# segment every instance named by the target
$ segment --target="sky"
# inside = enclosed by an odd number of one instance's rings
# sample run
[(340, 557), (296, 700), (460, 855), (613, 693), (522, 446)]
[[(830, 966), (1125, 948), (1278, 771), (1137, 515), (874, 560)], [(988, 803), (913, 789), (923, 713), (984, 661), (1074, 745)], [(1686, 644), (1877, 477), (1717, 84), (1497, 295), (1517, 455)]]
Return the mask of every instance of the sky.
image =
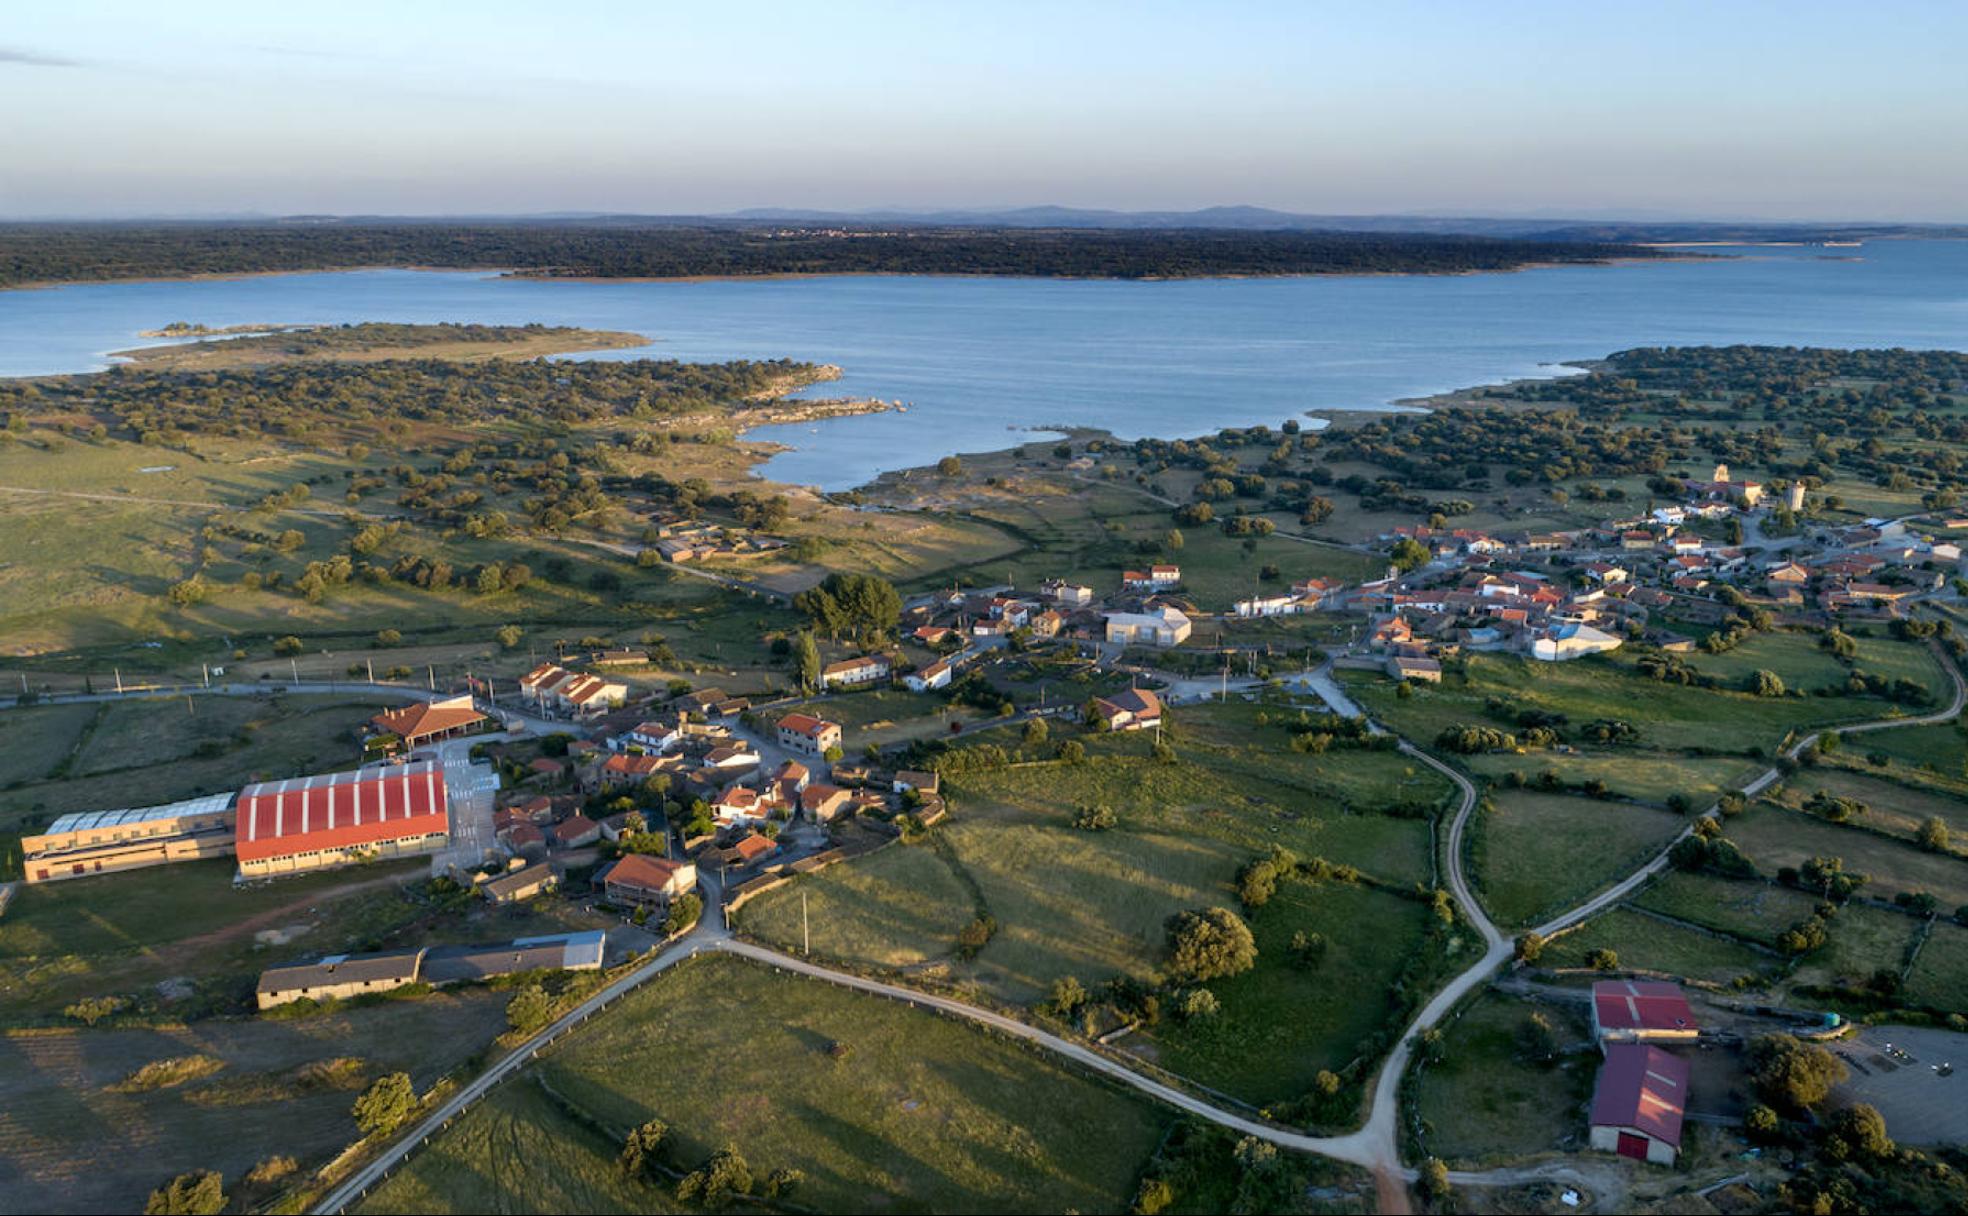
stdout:
[(993, 208), (1047, 204), (1139, 210), (1251, 204), (1307, 213), (1968, 222), (1968, 98), (1959, 57), (1968, 43), (1968, 4), (1881, 0), (1868, 4), (1364, 0), (1360, 2), (804, 3), (530, 3), (337, 0), (328, 5), (70, 1), (11, 5), (0, 27), (0, 216), (15, 218), (331, 214), (715, 213), (746, 208)]

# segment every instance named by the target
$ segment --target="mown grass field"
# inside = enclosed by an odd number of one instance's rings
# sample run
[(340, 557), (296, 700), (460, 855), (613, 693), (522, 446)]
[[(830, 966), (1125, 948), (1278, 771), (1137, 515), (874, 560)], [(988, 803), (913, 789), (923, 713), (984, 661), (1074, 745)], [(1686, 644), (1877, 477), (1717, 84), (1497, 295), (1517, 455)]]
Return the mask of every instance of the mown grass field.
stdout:
[[(358, 1135), (349, 1108), (368, 1077), (405, 1069), (422, 1090), (475, 1054), (506, 1027), (501, 994), (478, 991), (387, 1003), (299, 1020), (217, 1020), (178, 1029), (79, 1029), (0, 1035), (0, 1195), (0, 1207), (18, 1212), (132, 1212), (142, 1210), (147, 1194), (176, 1174), (195, 1169), (219, 1169), (231, 1190), (254, 1164), (280, 1154), (297, 1158), (305, 1175), (337, 1154)], [(209, 1078), (167, 1088), (127, 1091), (120, 1084), (148, 1063), (198, 1055), (213, 1057), (225, 1066)], [(315, 1080), (308, 1067), (346, 1057), (359, 1063), (327, 1084)]]
[(1776, 936), (1812, 914), (1818, 901), (1805, 893), (1761, 882), (1732, 880), (1709, 875), (1670, 870), (1642, 890), (1632, 901), (1638, 906), (1765, 945), (1774, 945)]
[(1573, 905), (1639, 867), (1685, 827), (1684, 818), (1651, 807), (1570, 796), (1503, 789), (1490, 792), (1492, 809), (1482, 814), (1469, 838), (1469, 858), (1481, 901), (1500, 924), (1514, 927), (1534, 924)]
[(535, 1071), (565, 1102), (548, 1099), (528, 1074), (500, 1088), (483, 1115), (460, 1123), (368, 1197), (363, 1210), (378, 1212), (507, 1212), (553, 1210), (675, 1210), (668, 1189), (632, 1187), (615, 1179), (619, 1134), (652, 1117), (671, 1128), (665, 1158), (689, 1170), (725, 1144), (737, 1144), (759, 1178), (782, 1166), (804, 1171), (795, 1201), (817, 1211), (1113, 1211), (1127, 1204), (1138, 1171), (1173, 1120), (1173, 1113), (959, 1022), (817, 981), (797, 979), (730, 957), (713, 956), (686, 963), (617, 1004), (540, 1061)]
[[(1787, 732), (1802, 727), (1886, 717), (1896, 709), (1881, 699), (1849, 696), (1764, 698), (1741, 692), (1668, 684), (1639, 675), (1625, 650), (1561, 663), (1539, 663), (1519, 656), (1470, 655), (1467, 678), (1451, 677), (1438, 686), (1424, 686), (1408, 699), (1396, 696), (1394, 685), (1376, 673), (1341, 671), (1346, 688), (1377, 718), (1408, 737), (1426, 744), (1451, 725), (1496, 723), (1485, 703), (1496, 696), (1517, 709), (1535, 709), (1561, 714), (1578, 725), (1602, 718), (1620, 718), (1640, 728), (1643, 746), (1691, 753), (1746, 753), (1754, 749), (1773, 750)], [(1945, 679), (1924, 649), (1905, 643), (1868, 639), (1861, 642), (1860, 666), (1883, 673), (1924, 674), (1924, 682), (1938, 691)], [(1752, 658), (1767, 640), (1789, 635), (1762, 635), (1738, 648)]]
[(1814, 857), (1842, 857), (1846, 869), (1870, 875), (1863, 893), (1888, 899), (1902, 893), (1932, 893), (1946, 909), (1968, 903), (1968, 859), (1923, 851), (1916, 846), (1853, 826), (1835, 824), (1821, 818), (1761, 802), (1730, 824), (1727, 834), (1767, 874), (1774, 874), (1779, 867), (1797, 866)]
[(849, 863), (833, 865), (807, 878), (758, 896), (740, 909), (734, 919), (748, 934), (796, 950), (803, 946), (803, 921), (815, 956), (888, 967), (905, 967), (948, 956), (959, 932), (975, 915), (970, 892), (933, 848), (897, 844)]
[(382, 697), (267, 694), (263, 697), (209, 696), (31, 707), (0, 712), (0, 748), (23, 757), (41, 756), (19, 770), (25, 777), (0, 787), (0, 830), (31, 831), (63, 813), (150, 805), (238, 788), (251, 781), (353, 767), (361, 757), (357, 730), (370, 716), (401, 701)]
[(1549, 1062), (1528, 1058), (1521, 1038), (1535, 1011), (1550, 1019), (1560, 1046), (1590, 1039), (1590, 1028), (1567, 1005), (1535, 1004), (1489, 991), (1444, 1027), (1443, 1059), (1419, 1068), (1416, 1109), (1424, 1125), (1423, 1140), (1428, 1152), (1454, 1165), (1474, 1167), (1552, 1151), (1562, 1142), (1582, 1136), (1584, 1107), (1589, 1102), (1598, 1060), (1596, 1054), (1571, 1054)]
[(1623, 906), (1617, 906), (1547, 944), (1540, 965), (1558, 968), (1584, 968), (1590, 955), (1600, 949), (1613, 949), (1623, 967), (1654, 971), (1716, 983), (1728, 983), (1742, 976), (1764, 975), (1775, 971), (1782, 961), (1773, 954), (1756, 951), (1740, 943), (1648, 917)]

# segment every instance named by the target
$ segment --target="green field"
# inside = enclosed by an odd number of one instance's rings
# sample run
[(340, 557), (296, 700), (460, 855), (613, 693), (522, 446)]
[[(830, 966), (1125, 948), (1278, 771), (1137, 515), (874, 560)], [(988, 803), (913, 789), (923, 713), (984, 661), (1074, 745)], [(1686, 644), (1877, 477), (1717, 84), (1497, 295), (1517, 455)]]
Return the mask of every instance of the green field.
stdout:
[[(1745, 693), (1663, 683), (1638, 674), (1626, 650), (1559, 663), (1540, 663), (1519, 656), (1469, 655), (1467, 678), (1451, 677), (1438, 686), (1423, 686), (1410, 698), (1397, 697), (1394, 685), (1376, 673), (1340, 671), (1348, 690), (1378, 719), (1410, 738), (1426, 744), (1448, 726), (1494, 722), (1485, 702), (1494, 696), (1518, 709), (1536, 709), (1563, 715), (1577, 725), (1601, 718), (1620, 718), (1640, 728), (1643, 745), (1661, 749), (1734, 754), (1772, 750), (1789, 730), (1816, 725), (1888, 717), (1896, 708), (1881, 699), (1848, 696), (1762, 698)], [(1924, 650), (1905, 643), (1868, 640), (1861, 644), (1861, 665), (1876, 671), (1925, 672), (1925, 682), (1937, 688), (1945, 678)], [(1762, 637), (1740, 648), (1753, 654)]]
[(1723, 793), (1740, 787), (1744, 781), (1756, 775), (1762, 766), (1737, 757), (1703, 758), (1668, 752), (1638, 751), (1575, 751), (1567, 753), (1488, 754), (1465, 757), (1461, 761), (1471, 772), (1499, 783), (1508, 773), (1516, 773), (1533, 786), (1542, 773), (1549, 772), (1570, 786), (1601, 780), (1611, 792), (1648, 803), (1663, 804), (1674, 794), (1686, 795), (1694, 806), (1706, 809)]
[[(739, 928), (784, 948), (800, 948), (802, 892), (815, 954), (885, 967), (931, 966), (939, 977), (1017, 1004), (1038, 1001), (1064, 976), (1091, 987), (1120, 976), (1153, 982), (1163, 963), (1166, 918), (1184, 908), (1237, 905), (1233, 882), (1239, 867), (1274, 844), (1357, 867), (1401, 886), (1428, 880), (1429, 826), (1424, 820), (1346, 813), (1294, 784), (1263, 780), (1263, 767), (1238, 768), (1186, 733), (1177, 764), (1109, 754), (1080, 765), (1037, 764), (949, 776), (944, 785), (953, 813), (922, 845), (897, 847), (834, 867), (763, 896), (739, 912)], [(1250, 916), (1261, 946), (1258, 971), (1214, 987), (1225, 1012), (1211, 1027), (1157, 1027), (1152, 1050), (1163, 1064), (1256, 1103), (1303, 1095), (1313, 1073), (1352, 1060), (1362, 1039), (1382, 1027), (1386, 1005), (1355, 999), (1359, 992), (1382, 992), (1423, 947), (1426, 910), (1414, 901), (1371, 888), (1287, 883), (1273, 903)], [(1418, 797), (1447, 791), (1437, 775), (1408, 775), (1412, 763), (1394, 753), (1333, 751), (1322, 757), (1285, 756), (1347, 776), (1338, 786), (1378, 800), (1410, 780)], [(1289, 966), (1287, 945), (1297, 930), (1324, 934), (1332, 948), (1322, 968), (1302, 972)], [(996, 935), (970, 960), (955, 957), (956, 933), (982, 911), (995, 919)], [(1071, 825), (1079, 807), (1111, 806), (1120, 824), (1106, 831), (1081, 831)]]
[(1416, 1110), (1424, 1126), (1422, 1139), (1427, 1152), (1457, 1166), (1475, 1167), (1550, 1152), (1579, 1131), (1596, 1072), (1597, 1053), (1569, 1054), (1548, 1063), (1527, 1057), (1520, 1038), (1535, 1011), (1550, 1019), (1560, 1047), (1590, 1040), (1590, 1029), (1569, 1006), (1526, 1002), (1491, 991), (1479, 997), (1444, 1027), (1443, 1059), (1418, 1068)]
[[(180, 1172), (219, 1169), (235, 1194), (242, 1176), (259, 1162), (280, 1154), (297, 1158), (302, 1168), (287, 1184), (301, 1181), (357, 1138), (349, 1107), (367, 1077), (406, 1069), (421, 1091), (467, 1060), (505, 1029), (504, 1000), (498, 993), (476, 992), (388, 1003), (293, 1021), (220, 1019), (178, 1029), (103, 1029), (11, 1034), (0, 1039), (0, 1092), (6, 1095), (0, 1126), (0, 1208), (22, 1212), (140, 1212), (150, 1191)], [(194, 1055), (216, 1058), (225, 1066), (210, 1078), (171, 1088), (130, 1091), (117, 1086), (147, 1064)], [(308, 1066), (353, 1057), (360, 1066), (328, 1083), (315, 1079)]]
[(905, 967), (948, 956), (962, 927), (975, 916), (970, 892), (934, 848), (894, 845), (847, 863), (833, 865), (805, 879), (758, 896), (741, 908), (734, 919), (749, 934), (797, 950), (808, 938), (815, 956), (887, 967)]
[[(1760, 670), (1774, 671), (1789, 689), (1808, 691), (1831, 686), (1842, 686), (1850, 668), (1819, 647), (1816, 634), (1797, 632), (1776, 632), (1754, 635), (1736, 647), (1718, 655), (1697, 652), (1688, 659), (1698, 670), (1716, 677), (1733, 688)], [(1951, 693), (1952, 685), (1936, 665), (1925, 645), (1886, 638), (1861, 637), (1858, 657), (1852, 665), (1873, 675), (1911, 679), (1926, 686), (1936, 699), (1937, 708)]]
[[(620, 1002), (495, 1094), (483, 1113), (461, 1122), (369, 1195), (362, 1210), (380, 1212), (671, 1211), (669, 1191), (620, 1183), (614, 1162), (621, 1132), (654, 1117), (672, 1129), (665, 1158), (686, 1170), (721, 1146), (737, 1144), (759, 1178), (783, 1166), (806, 1174), (793, 1199), (817, 1211), (1114, 1211), (1127, 1204), (1138, 1171), (1174, 1119), (1172, 1112), (1092, 1080), (965, 1024), (818, 981), (796, 979), (723, 955), (688, 962)], [(552, 1100), (537, 1086), (535, 1074), (564, 1099)]]
[(1913, 726), (1868, 732), (1846, 738), (1836, 760), (1847, 764), (1864, 763), (1858, 758), (1876, 753), (1887, 757), (1889, 764), (1885, 771), (1893, 775), (1933, 782), (1958, 794), (1968, 794), (1968, 741), (1958, 720), (1934, 725)]
[[(1344, 884), (1284, 883), (1269, 903), (1247, 916), (1258, 945), (1258, 967), (1243, 975), (1209, 983), (1223, 1010), (1209, 1022), (1184, 1024), (1167, 1019), (1152, 1030), (1153, 1059), (1178, 1074), (1260, 1106), (1308, 1094), (1319, 1069), (1338, 1071), (1362, 1054), (1361, 1043), (1387, 1027), (1390, 1009), (1384, 997), (1421, 944), (1431, 915), (1424, 904), (1380, 890)], [(1329, 944), (1326, 956), (1314, 967), (1299, 967), (1291, 962), (1290, 947), (1295, 932), (1323, 934)]]
[(1882, 831), (1912, 841), (1924, 821), (1931, 817), (1942, 819), (1958, 847), (1968, 847), (1968, 802), (1931, 787), (1922, 788), (1872, 775), (1879, 770), (1832, 768), (1821, 765), (1800, 770), (1786, 781), (1779, 798), (1786, 806), (1801, 807), (1813, 794), (1821, 790), (1832, 796), (1854, 799), (1866, 805), (1867, 813), (1851, 821), (1857, 825)]
[(1780, 866), (1799, 866), (1812, 857), (1842, 857), (1846, 869), (1870, 875), (1864, 894), (1888, 899), (1903, 892), (1926, 892), (1938, 898), (1945, 909), (1968, 903), (1968, 858), (1924, 852), (1915, 846), (1852, 826), (1835, 824), (1818, 817), (1760, 802), (1729, 825), (1727, 833), (1765, 874), (1774, 875)]
[(1632, 871), (1661, 850), (1685, 825), (1683, 818), (1646, 806), (1519, 790), (1496, 790), (1490, 795), (1494, 807), (1480, 817), (1469, 837), (1470, 861), (1481, 901), (1500, 924), (1512, 927), (1530, 925), (1575, 904)]
[(384, 697), (269, 694), (255, 697), (206, 696), (22, 708), (0, 712), (0, 747), (28, 755), (38, 751), (53, 762), (35, 779), (11, 783), (0, 791), (0, 830), (34, 830), (62, 813), (149, 805), (235, 789), (252, 781), (353, 767), (362, 757), (357, 729), (380, 709), (402, 702)]
[(1918, 927), (1918, 920), (1899, 912), (1848, 902), (1832, 916), (1827, 945), (1805, 957), (1791, 977), (1796, 983), (1822, 985), (1863, 985), (1880, 969), (1898, 972), (1904, 961), (1906, 952)]
[[(1352, 864), (1395, 883), (1426, 880), (1428, 824), (1382, 816), (1321, 812), (1317, 802), (1286, 788), (1228, 779), (1216, 768), (1112, 758), (1079, 766), (1041, 765), (960, 776), (945, 783), (954, 816), (938, 830), (1000, 924), (999, 934), (976, 960), (978, 978), (1015, 1001), (1037, 998), (1061, 975), (1072, 974), (1091, 983), (1120, 973), (1146, 978), (1159, 963), (1165, 918), (1181, 908), (1234, 903), (1231, 883), (1239, 866), (1276, 842), (1301, 854)], [(1080, 832), (1070, 825), (1077, 807), (1104, 804), (1118, 811), (1120, 825), (1106, 832)]]
[(1818, 901), (1806, 893), (1755, 881), (1737, 881), (1706, 874), (1693, 874), (1670, 869), (1642, 890), (1632, 901), (1638, 906), (1765, 945), (1774, 945), (1777, 935), (1813, 914)]
[[(1121, 571), (1162, 559), (1182, 566), (1182, 594), (1206, 611), (1222, 611), (1261, 588), (1283, 586), (1309, 577), (1332, 577), (1355, 583), (1383, 572), (1385, 560), (1332, 546), (1306, 543), (1280, 534), (1257, 538), (1251, 551), (1216, 525), (1182, 528), (1183, 547), (1144, 555), (1141, 544), (1160, 545), (1173, 524), (1172, 509), (1122, 485), (1097, 485), (1029, 477), (1018, 480), (1017, 495), (971, 508), (971, 516), (1005, 526), (1031, 546), (1022, 552), (1000, 556), (976, 567), (975, 579), (1033, 587), (1046, 578), (1063, 576), (1082, 580), (1104, 594), (1119, 589)], [(913, 581), (910, 589), (927, 590), (939, 585), (934, 575)], [(1296, 519), (1280, 514), (1273, 519), (1285, 530), (1297, 530)], [(1260, 580), (1264, 566), (1278, 567), (1277, 580)]]
[(1652, 971), (1715, 983), (1727, 983), (1743, 976), (1759, 976), (1775, 971), (1782, 961), (1773, 954), (1760, 953), (1740, 943), (1649, 917), (1619, 905), (1550, 942), (1543, 953), (1541, 965), (1556, 968), (1584, 968), (1594, 950), (1612, 949), (1623, 967)]
[(1968, 1015), (1968, 928), (1942, 921), (1935, 924), (1907, 979), (1906, 993), (1910, 1001)]

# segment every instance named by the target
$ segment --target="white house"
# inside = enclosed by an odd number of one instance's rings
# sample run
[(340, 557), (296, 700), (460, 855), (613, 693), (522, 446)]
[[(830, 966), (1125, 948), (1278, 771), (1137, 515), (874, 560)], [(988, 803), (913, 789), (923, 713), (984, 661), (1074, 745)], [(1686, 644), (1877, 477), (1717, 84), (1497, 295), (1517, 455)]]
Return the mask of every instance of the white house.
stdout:
[(887, 678), (891, 669), (889, 660), (881, 656), (863, 656), (858, 658), (840, 661), (829, 665), (822, 670), (819, 681), (823, 688), (834, 687), (857, 687), (877, 682)]
[(1147, 645), (1166, 647), (1179, 645), (1190, 636), (1192, 625), (1187, 615), (1170, 605), (1151, 612), (1141, 613), (1111, 613), (1106, 616), (1105, 638), (1109, 642), (1130, 645)]
[(913, 692), (925, 692), (949, 686), (953, 677), (953, 670), (949, 662), (944, 660), (938, 660), (903, 677), (904, 685)]
[(1622, 645), (1621, 639), (1589, 625), (1578, 623), (1565, 623), (1532, 640), (1531, 658), (1547, 661), (1563, 661), (1616, 649)]
[(1253, 618), (1295, 614), (1303, 610), (1302, 601), (1294, 595), (1281, 593), (1267, 596), (1256, 596), (1235, 602), (1234, 609), (1239, 618)]

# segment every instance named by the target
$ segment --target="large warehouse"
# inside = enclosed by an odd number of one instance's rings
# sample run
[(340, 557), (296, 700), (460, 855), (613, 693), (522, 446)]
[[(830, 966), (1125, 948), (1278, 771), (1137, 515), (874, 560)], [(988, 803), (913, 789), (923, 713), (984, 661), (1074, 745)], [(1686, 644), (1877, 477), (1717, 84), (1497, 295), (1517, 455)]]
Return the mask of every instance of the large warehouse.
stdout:
[(239, 794), (236, 845), (240, 877), (260, 877), (332, 867), (361, 861), (431, 852), (444, 846), (449, 827), (446, 783), (441, 767), (430, 760), (250, 785)]
[(223, 856), (232, 851), (234, 818), (232, 808), (233, 797), (228, 792), (154, 807), (73, 813), (59, 817), (43, 833), (22, 838), (23, 872), (29, 883), (108, 873), (170, 862)]

